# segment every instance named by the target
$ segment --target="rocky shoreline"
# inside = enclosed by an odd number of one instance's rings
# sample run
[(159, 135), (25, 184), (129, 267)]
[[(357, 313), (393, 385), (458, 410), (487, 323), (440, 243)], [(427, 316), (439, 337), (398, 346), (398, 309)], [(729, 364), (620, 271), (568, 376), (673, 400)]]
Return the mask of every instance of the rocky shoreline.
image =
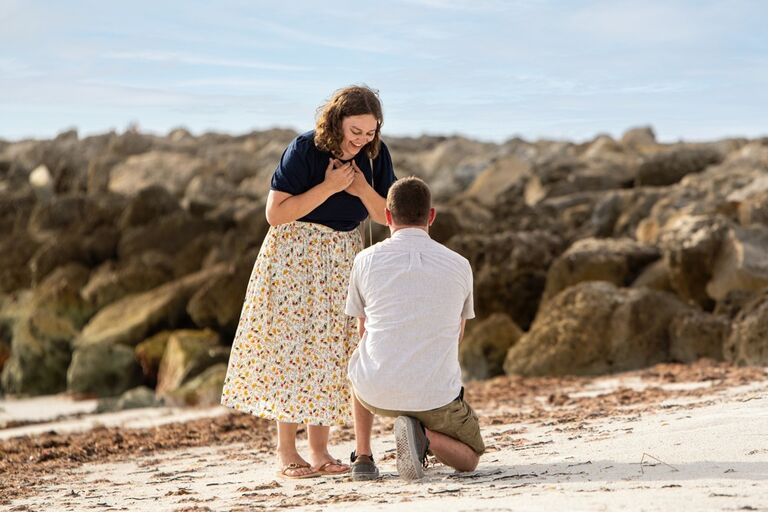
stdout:
[[(454, 137), (387, 138), (398, 176), (419, 175), (434, 188), (439, 213), (432, 236), (469, 258), (474, 270), (477, 319), (470, 323), (460, 356), (466, 380), (502, 376), (596, 375), (638, 369), (665, 362), (691, 363), (703, 357), (743, 365), (768, 365), (768, 139), (731, 139), (705, 143), (658, 144), (651, 128), (635, 128), (616, 140), (604, 135), (587, 142), (509, 140), (498, 145)], [(67, 392), (81, 396), (116, 397), (103, 407), (122, 408), (158, 404), (216, 404), (251, 267), (268, 227), (263, 213), (272, 169), (295, 132), (274, 130), (232, 136), (211, 133), (195, 136), (180, 128), (162, 137), (131, 130), (82, 138), (73, 130), (50, 140), (0, 141), (0, 388), (6, 396), (26, 396)], [(377, 226), (376, 238), (385, 237), (385, 229)]]

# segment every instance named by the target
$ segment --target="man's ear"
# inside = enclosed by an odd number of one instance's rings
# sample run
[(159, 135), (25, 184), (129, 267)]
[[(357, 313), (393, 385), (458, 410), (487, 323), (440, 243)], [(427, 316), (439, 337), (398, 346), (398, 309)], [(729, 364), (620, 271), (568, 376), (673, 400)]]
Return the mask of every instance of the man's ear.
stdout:
[(385, 207), (385, 215), (386, 225), (389, 226), (393, 225), (392, 213), (389, 209)]
[(429, 216), (428, 221), (428, 226), (431, 226), (435, 220), (436, 216), (436, 212), (435, 208), (430, 208)]

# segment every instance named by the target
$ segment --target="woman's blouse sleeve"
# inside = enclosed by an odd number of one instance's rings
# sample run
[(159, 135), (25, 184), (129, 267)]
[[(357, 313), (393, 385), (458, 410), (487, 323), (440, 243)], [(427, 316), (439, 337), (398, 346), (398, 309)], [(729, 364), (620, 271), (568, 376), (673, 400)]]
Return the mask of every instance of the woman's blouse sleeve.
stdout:
[(297, 138), (292, 141), (285, 150), (275, 171), (272, 176), (271, 185), (272, 190), (288, 193), (292, 195), (297, 195), (306, 191), (310, 188), (309, 183), (310, 173), (308, 153), (307, 149)]
[(395, 175), (391, 156), (386, 145), (382, 141), (379, 153), (374, 161), (374, 188), (382, 197), (386, 197), (390, 186), (398, 179)]

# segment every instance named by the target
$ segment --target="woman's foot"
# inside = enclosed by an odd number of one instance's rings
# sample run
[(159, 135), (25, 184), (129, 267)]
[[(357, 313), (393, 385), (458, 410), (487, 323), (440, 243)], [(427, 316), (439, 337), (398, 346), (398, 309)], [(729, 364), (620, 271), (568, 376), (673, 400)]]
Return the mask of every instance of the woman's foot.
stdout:
[(286, 478), (309, 478), (321, 474), (317, 471), (305, 460), (296, 452), (278, 452), (278, 461), (279, 469), (278, 474)]
[(309, 458), (312, 463), (313, 470), (326, 475), (338, 475), (348, 473), (350, 470), (350, 466), (341, 462), (340, 460), (333, 457), (327, 452), (321, 453), (311, 453)]

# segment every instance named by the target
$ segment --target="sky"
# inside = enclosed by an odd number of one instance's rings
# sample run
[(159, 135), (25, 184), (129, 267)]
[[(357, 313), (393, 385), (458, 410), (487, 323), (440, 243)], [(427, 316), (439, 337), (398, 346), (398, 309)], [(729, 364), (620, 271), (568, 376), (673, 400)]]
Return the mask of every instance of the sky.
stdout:
[(196, 134), (212, 131), (236, 134), (278, 126), (301, 131), (312, 129), (317, 107), (341, 86), (364, 83), (379, 90), (384, 108), (383, 136), (456, 135), (497, 142), (510, 138), (587, 140), (601, 133), (619, 137), (627, 128), (651, 124), (660, 140), (711, 140), (734, 136), (768, 136), (768, 2), (757, 0), (706, 1), (544, 0), (233, 1), (68, 1), (0, 0), (0, 139), (49, 138), (66, 129), (77, 128), (81, 136), (125, 129), (132, 124), (144, 131), (162, 134), (181, 126)]

